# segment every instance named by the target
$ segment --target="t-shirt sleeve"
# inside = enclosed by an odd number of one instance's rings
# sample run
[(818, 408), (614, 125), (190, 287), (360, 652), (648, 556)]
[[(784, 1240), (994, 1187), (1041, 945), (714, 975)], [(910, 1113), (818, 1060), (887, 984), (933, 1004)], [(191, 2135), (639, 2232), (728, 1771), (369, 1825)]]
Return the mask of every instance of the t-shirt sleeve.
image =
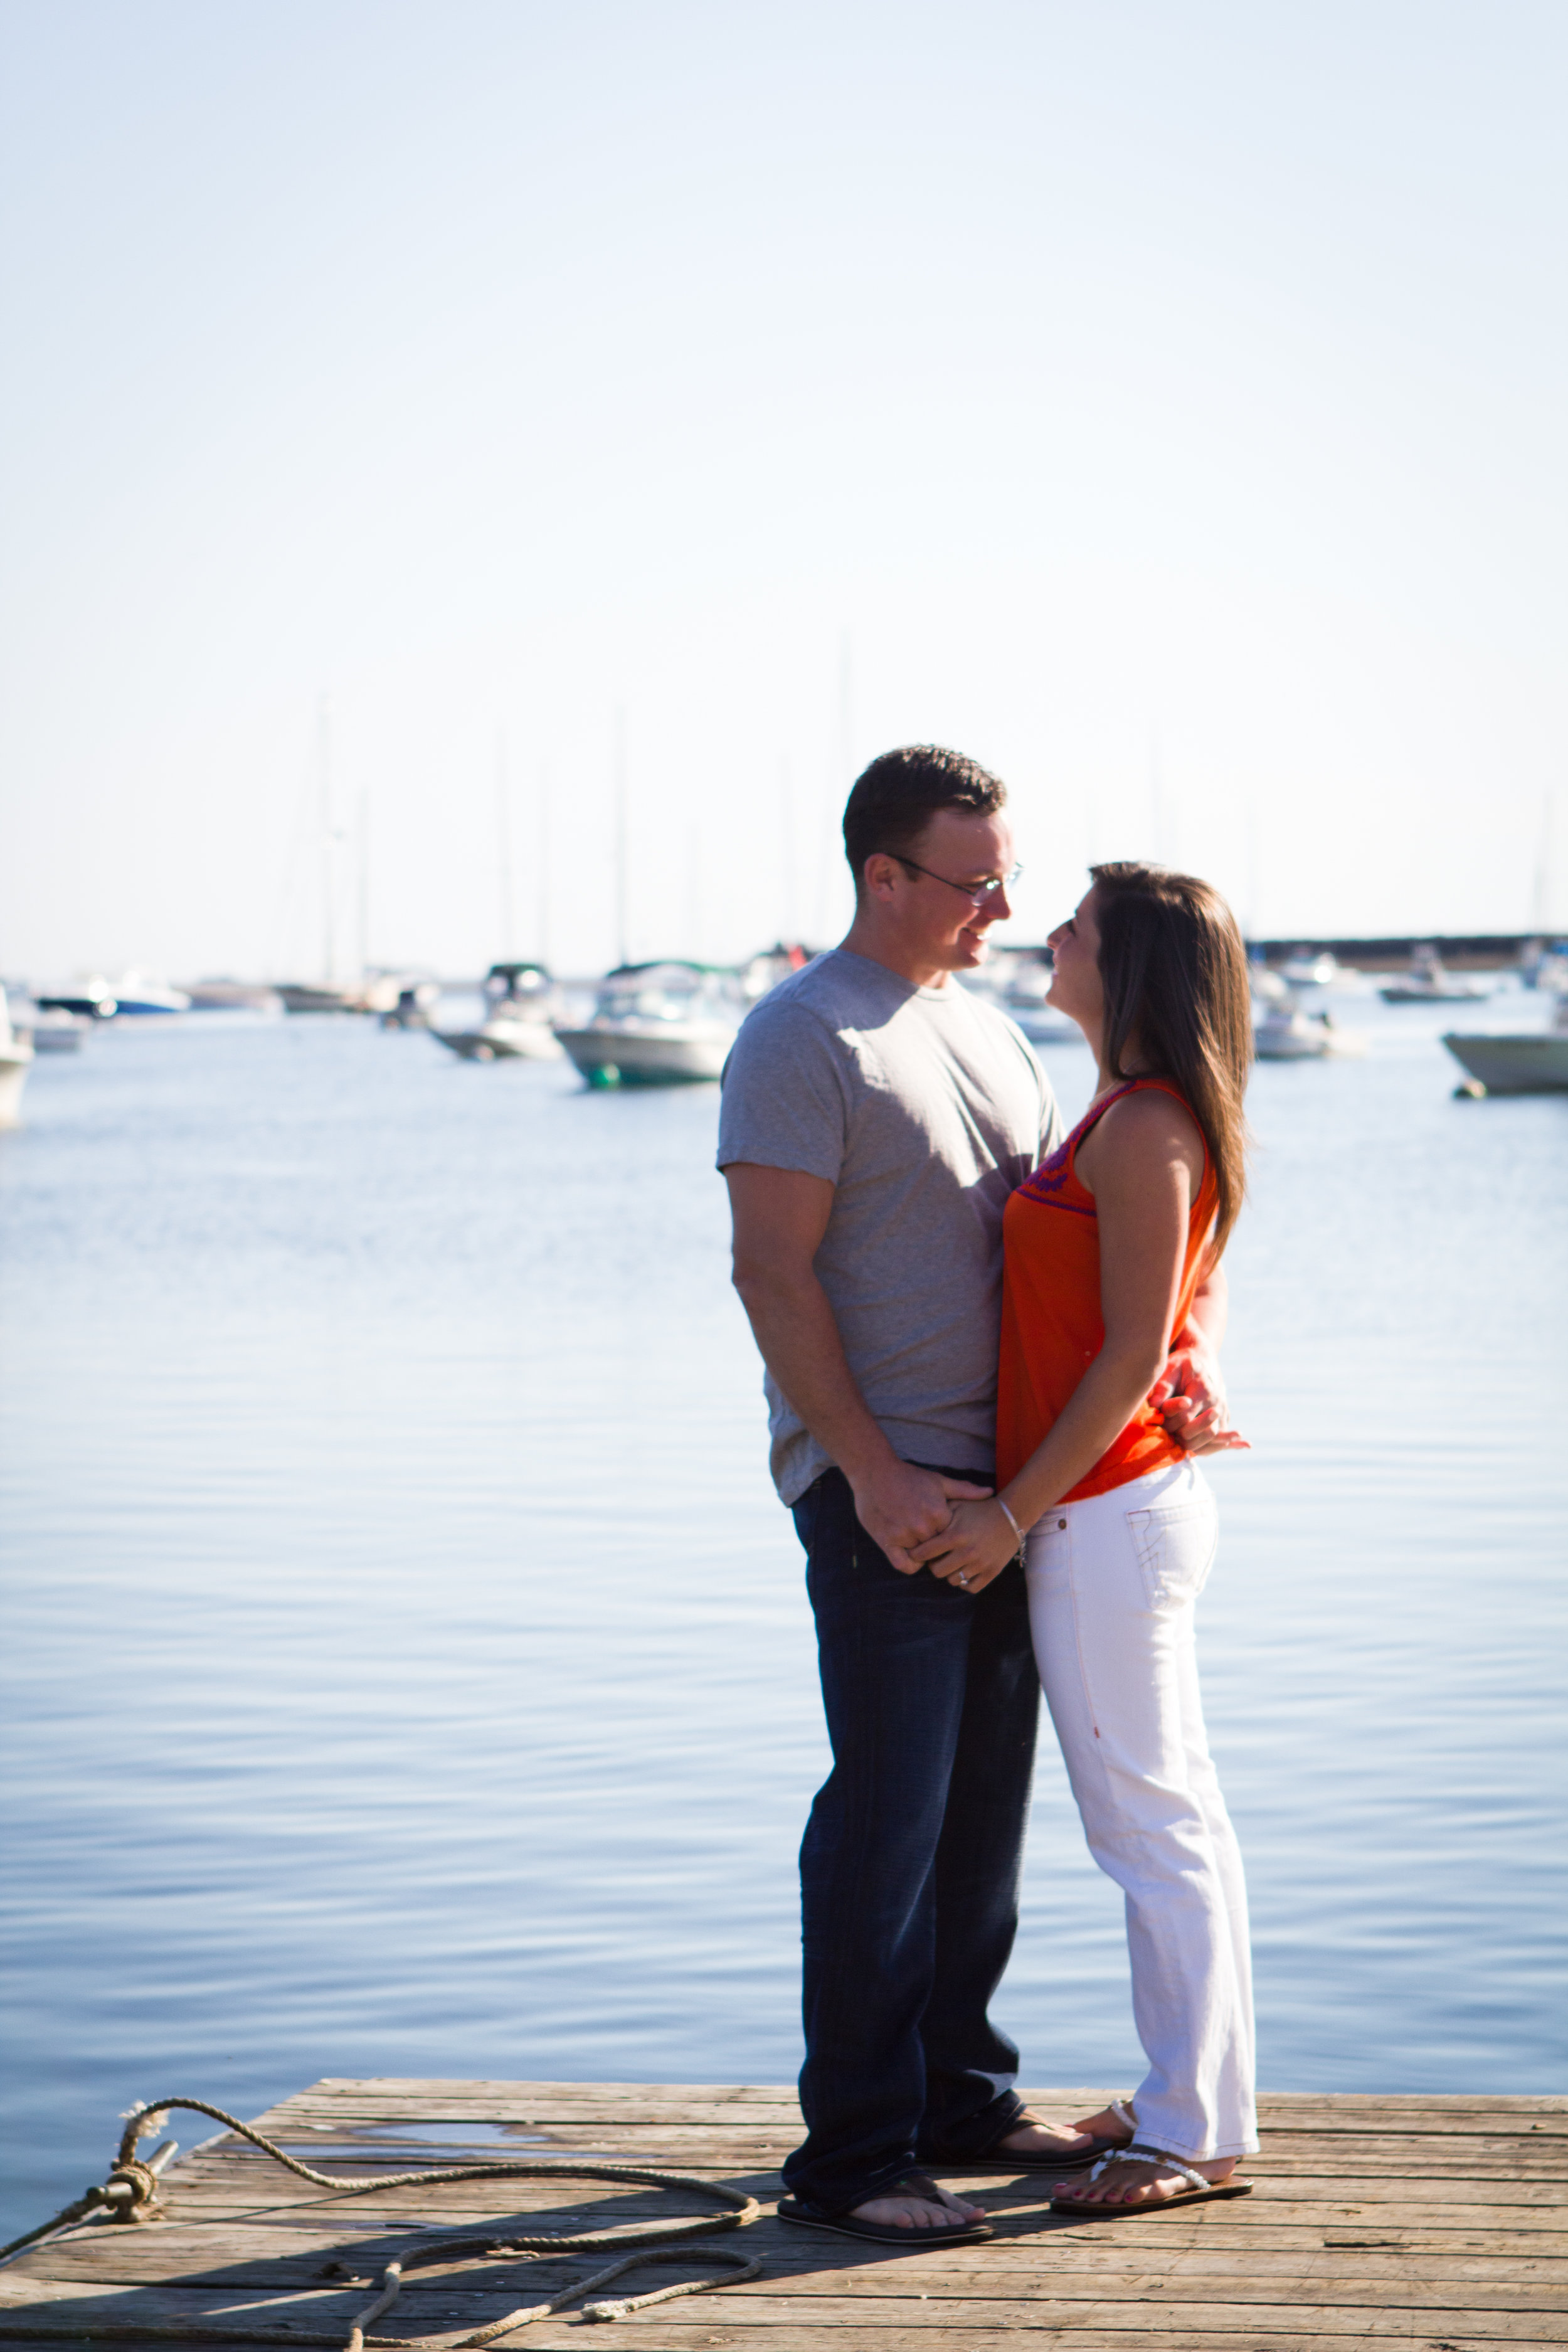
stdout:
[(850, 1102), (847, 1077), (836, 1039), (814, 1014), (795, 1003), (768, 1004), (765, 1001), (748, 1016), (737, 1037), (723, 1074), (717, 1166), (748, 1162), (810, 1174), (837, 1184), (847, 1151)]

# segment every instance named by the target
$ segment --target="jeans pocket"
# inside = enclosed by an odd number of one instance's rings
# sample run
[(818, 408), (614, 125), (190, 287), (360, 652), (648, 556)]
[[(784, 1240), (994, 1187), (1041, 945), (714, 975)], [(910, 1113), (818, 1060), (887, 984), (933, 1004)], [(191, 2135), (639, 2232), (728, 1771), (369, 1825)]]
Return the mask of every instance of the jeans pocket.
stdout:
[(1205, 1496), (1128, 1512), (1126, 1517), (1145, 1587), (1149, 1610), (1156, 1612), (1171, 1611), (1194, 1602), (1200, 1594), (1210, 1572), (1217, 1544), (1217, 1509), (1212, 1496)]

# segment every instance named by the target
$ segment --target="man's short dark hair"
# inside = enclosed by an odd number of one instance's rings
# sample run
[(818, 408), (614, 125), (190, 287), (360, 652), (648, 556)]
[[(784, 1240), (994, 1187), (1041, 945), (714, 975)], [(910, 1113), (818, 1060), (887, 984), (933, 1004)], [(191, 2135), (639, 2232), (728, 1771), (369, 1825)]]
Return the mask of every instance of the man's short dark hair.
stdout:
[(851, 789), (842, 821), (846, 852), (859, 898), (867, 858), (879, 852), (900, 856), (912, 856), (931, 818), (945, 808), (984, 816), (994, 814), (1006, 803), (1005, 786), (973, 760), (938, 746), (921, 745), (900, 749), (879, 756), (867, 767)]

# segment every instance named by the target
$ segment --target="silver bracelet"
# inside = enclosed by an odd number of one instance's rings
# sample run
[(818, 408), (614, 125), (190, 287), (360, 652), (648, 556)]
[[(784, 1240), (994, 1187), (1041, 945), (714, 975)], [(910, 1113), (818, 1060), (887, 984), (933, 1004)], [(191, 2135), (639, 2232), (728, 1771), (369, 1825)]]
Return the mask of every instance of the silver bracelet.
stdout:
[(1004, 1498), (999, 1494), (994, 1497), (1003, 1511), (1018, 1541), (1021, 1549), (1026, 1540), (1025, 1531), (1020, 1526), (1012, 1511)]

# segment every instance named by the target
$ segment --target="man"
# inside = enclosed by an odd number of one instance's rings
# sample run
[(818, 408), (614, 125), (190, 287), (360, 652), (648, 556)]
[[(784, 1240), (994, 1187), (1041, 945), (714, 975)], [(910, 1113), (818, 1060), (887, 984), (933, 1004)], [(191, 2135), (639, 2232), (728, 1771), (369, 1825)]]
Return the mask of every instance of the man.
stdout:
[(1049, 1086), (1019, 1031), (955, 981), (982, 964), (1016, 871), (1002, 783), (961, 754), (923, 746), (883, 755), (855, 783), (843, 819), (857, 911), (844, 943), (777, 987), (747, 1018), (726, 1068), (718, 1159), (731, 1192), (735, 1281), (765, 1363), (774, 1480), (805, 1548), (834, 1769), (815, 1801), (801, 1852), (806, 2055), (800, 2089), (808, 2137), (785, 2165), (785, 2219), (900, 2243), (985, 2234), (981, 2209), (942, 2189), (921, 2165), (1064, 2165), (1108, 2143), (1027, 2117), (1014, 2088), (1019, 2054), (986, 2014), (1014, 1941), (1039, 1697), (1022, 1570), (1016, 1561), (976, 1597), (919, 1569), (910, 1551), (948, 1526), (952, 1500), (992, 1492), (1003, 1207), (1061, 1132)]

